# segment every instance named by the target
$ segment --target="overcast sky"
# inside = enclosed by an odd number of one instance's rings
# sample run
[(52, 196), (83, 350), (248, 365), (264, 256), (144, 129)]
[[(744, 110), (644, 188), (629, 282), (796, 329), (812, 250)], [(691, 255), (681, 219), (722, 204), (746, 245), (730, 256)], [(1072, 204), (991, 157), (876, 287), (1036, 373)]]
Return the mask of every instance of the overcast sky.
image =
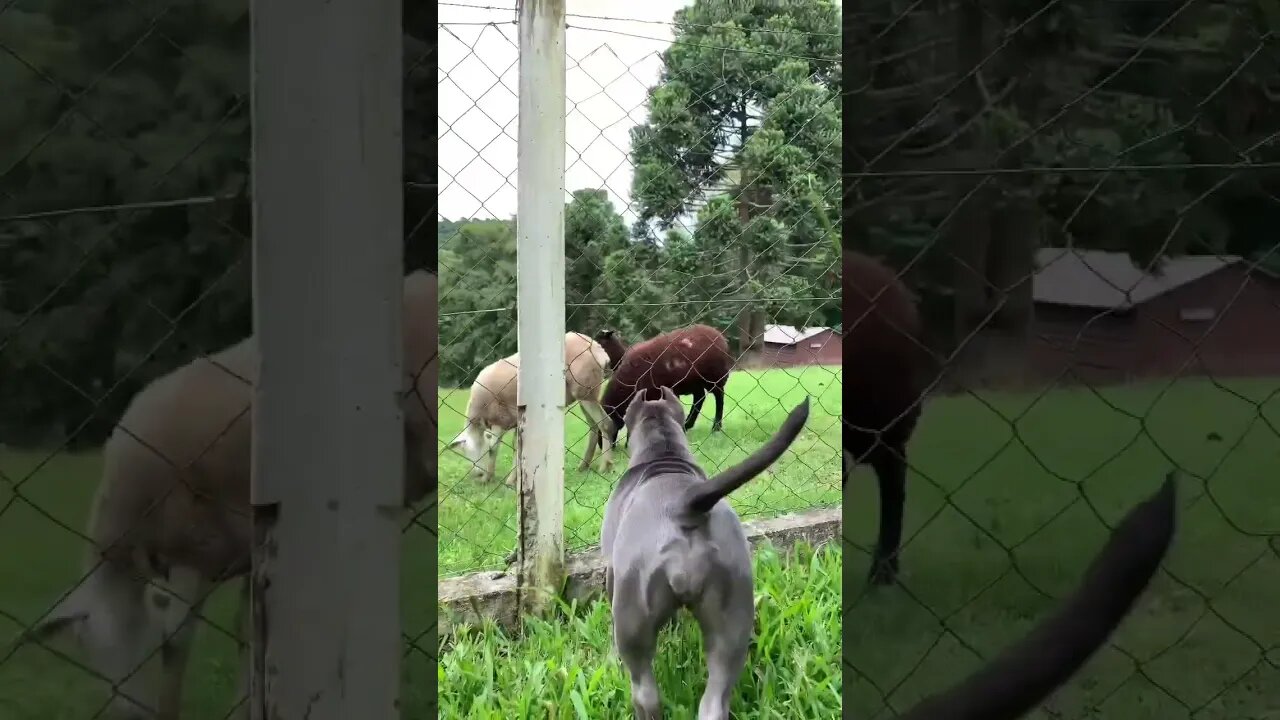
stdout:
[[(438, 138), (440, 216), (453, 220), (465, 217), (511, 217), (516, 211), (518, 49), (514, 0), (465, 0), (439, 4)], [(630, 195), (629, 130), (646, 118), (646, 88), (656, 83), (661, 64), (659, 55), (671, 43), (671, 21), (676, 10), (692, 3), (688, 0), (650, 0), (635, 4), (606, 0), (567, 0), (567, 50), (566, 189), (603, 188), (628, 223), (635, 217), (626, 210)]]

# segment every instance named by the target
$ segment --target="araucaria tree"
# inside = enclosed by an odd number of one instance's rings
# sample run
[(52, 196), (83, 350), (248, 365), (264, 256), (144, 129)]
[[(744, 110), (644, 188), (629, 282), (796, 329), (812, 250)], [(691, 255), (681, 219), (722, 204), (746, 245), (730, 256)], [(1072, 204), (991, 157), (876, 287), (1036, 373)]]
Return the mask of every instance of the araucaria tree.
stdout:
[[(649, 90), (649, 118), (632, 130), (633, 202), (638, 219), (632, 234), (690, 262), (675, 263), (694, 276), (675, 284), (686, 300), (707, 300), (706, 321), (727, 326), (737, 317), (739, 352), (750, 351), (760, 341), (766, 316), (779, 323), (807, 325), (839, 323), (836, 258), (839, 231), (840, 111), (839, 13), (835, 3), (826, 0), (780, 3), (769, 0), (699, 0), (674, 14), (674, 42), (663, 54), (664, 67), (657, 85)], [(665, 232), (671, 242), (657, 240), (664, 232), (688, 223), (692, 232), (687, 236)]]

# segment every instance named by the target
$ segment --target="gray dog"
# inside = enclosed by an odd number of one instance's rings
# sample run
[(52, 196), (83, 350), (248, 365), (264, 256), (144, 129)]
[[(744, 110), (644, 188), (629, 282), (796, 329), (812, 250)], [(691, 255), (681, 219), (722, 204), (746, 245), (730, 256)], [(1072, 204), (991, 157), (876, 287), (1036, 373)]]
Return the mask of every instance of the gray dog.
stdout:
[(742, 462), (708, 480), (689, 449), (684, 430), (684, 408), (670, 388), (662, 386), (660, 400), (645, 400), (643, 389), (635, 395), (623, 418), (631, 444), (629, 466), (606, 505), (600, 544), (607, 563), (606, 592), (611, 601), (615, 644), (630, 673), (634, 713), (640, 720), (657, 720), (662, 717), (661, 702), (653, 667), (658, 633), (682, 606), (690, 609), (701, 627), (708, 666), (708, 681), (699, 706), (698, 720), (728, 720), (731, 691), (745, 665), (754, 624), (754, 594), (750, 548), (737, 515), (722, 498), (766, 469), (791, 445), (808, 419), (809, 398), (794, 409), (771, 440)]

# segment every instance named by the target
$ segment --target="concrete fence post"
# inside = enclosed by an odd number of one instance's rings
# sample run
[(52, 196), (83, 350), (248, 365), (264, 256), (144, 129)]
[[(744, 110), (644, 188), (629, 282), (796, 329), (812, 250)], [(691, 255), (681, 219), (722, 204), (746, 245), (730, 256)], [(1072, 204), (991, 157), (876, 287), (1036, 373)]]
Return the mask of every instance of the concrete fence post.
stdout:
[(565, 106), (566, 73), (564, 0), (521, 0), (519, 10), (519, 109), (517, 247), (518, 349), (521, 361), (518, 375), (517, 484), (519, 495), (518, 602), (523, 613), (541, 613), (549, 606), (564, 577), (563, 517), (565, 381), (564, 350), (565, 316), (564, 308)]
[(399, 717), (400, 663), (400, 511), (404, 471), (401, 390), (402, 203), (401, 4), (399, 0), (251, 0), (254, 228), (254, 329), (261, 355), (253, 411), (252, 503), (255, 540), (251, 591), (252, 639), (249, 715), (255, 720), (392, 720)]

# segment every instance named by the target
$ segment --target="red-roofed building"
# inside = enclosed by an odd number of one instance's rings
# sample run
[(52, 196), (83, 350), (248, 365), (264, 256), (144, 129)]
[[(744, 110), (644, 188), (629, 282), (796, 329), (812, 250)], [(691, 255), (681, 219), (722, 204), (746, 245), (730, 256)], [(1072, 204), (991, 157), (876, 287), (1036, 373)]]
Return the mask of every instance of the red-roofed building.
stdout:
[(1251, 270), (1249, 263), (1235, 256), (1186, 256), (1167, 258), (1157, 273), (1147, 273), (1135, 266), (1126, 254), (1087, 250), (1044, 248), (1037, 255), (1039, 269), (1033, 280), (1035, 316), (1030, 362), (1037, 377), (1056, 377), (1070, 366), (1076, 379), (1095, 385), (1178, 374), (1220, 376), (1280, 376), (1280, 280), (1266, 273)]
[(821, 327), (800, 328), (784, 325), (766, 325), (760, 351), (752, 364), (759, 367), (781, 367), (811, 365), (842, 365), (842, 337), (831, 328)]

